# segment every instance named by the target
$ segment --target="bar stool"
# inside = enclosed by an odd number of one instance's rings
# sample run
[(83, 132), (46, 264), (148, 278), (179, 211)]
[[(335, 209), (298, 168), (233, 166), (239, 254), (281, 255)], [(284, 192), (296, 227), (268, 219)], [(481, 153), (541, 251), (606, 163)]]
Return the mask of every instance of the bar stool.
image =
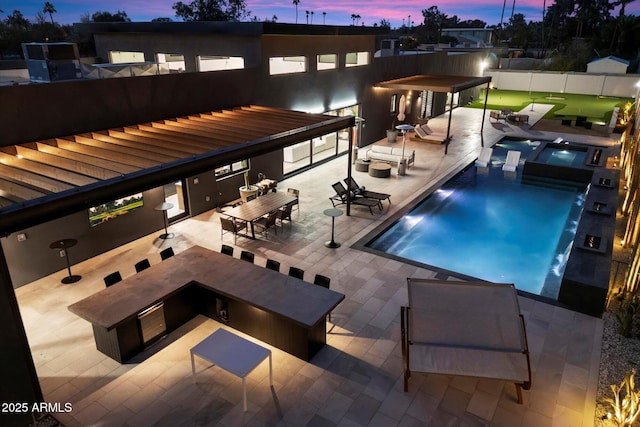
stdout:
[(221, 249), (221, 253), (226, 255), (233, 256), (234, 250), (234, 248), (228, 245), (224, 244), (222, 244)]
[(242, 250), (240, 259), (246, 261), (253, 263), (254, 263), (254, 259), (255, 257), (254, 253), (247, 251)]
[(119, 271), (116, 271), (104, 277), (103, 281), (104, 280), (106, 287), (109, 287), (121, 281), (122, 281), (122, 277)]
[(267, 259), (265, 267), (268, 269), (270, 269), (279, 272), (280, 270), (280, 262), (271, 259)]
[(167, 248), (162, 250), (160, 253), (161, 260), (163, 261), (173, 256), (174, 256), (174, 252), (171, 246)]
[(289, 270), (289, 276), (297, 278), (303, 280), (304, 272), (305, 271), (301, 269), (296, 267), (291, 266)]
[(149, 260), (145, 258), (145, 259), (142, 260), (138, 262), (134, 265), (137, 274), (144, 270), (151, 267)]

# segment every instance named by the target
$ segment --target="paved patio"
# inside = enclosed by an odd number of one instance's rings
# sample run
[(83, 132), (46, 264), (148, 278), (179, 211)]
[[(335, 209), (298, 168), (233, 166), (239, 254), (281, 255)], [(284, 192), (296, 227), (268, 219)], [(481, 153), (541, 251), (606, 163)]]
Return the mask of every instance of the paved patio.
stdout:
[[(336, 218), (336, 238), (343, 246), (330, 250), (323, 245), (330, 237), (331, 219), (321, 212), (331, 206), (332, 183), (346, 177), (346, 155), (277, 184), (281, 191), (289, 187), (300, 189), (300, 213), (268, 240), (239, 239), (237, 247), (254, 252), (259, 266), (269, 257), (280, 261), (284, 272), (290, 264), (305, 269), (305, 280), (312, 281), (316, 272), (332, 278), (331, 288), (347, 295), (331, 316), (335, 325), (327, 337), (327, 346), (308, 364), (273, 347), (273, 390), (268, 387), (268, 366), (261, 367), (247, 378), (249, 412), (242, 412), (242, 381), (213, 366), (192, 379), (188, 349), (224, 324), (199, 316), (174, 332), (134, 362), (121, 365), (96, 350), (90, 324), (69, 312), (65, 307), (104, 288), (102, 277), (118, 268), (124, 276), (135, 274), (133, 263), (148, 256), (152, 264), (160, 262), (158, 251), (171, 244), (177, 253), (195, 244), (218, 251), (221, 243), (218, 214), (212, 211), (170, 226), (176, 238), (163, 242), (153, 234), (72, 267), (84, 279), (73, 286), (59, 284), (66, 271), (62, 271), (16, 290), (41, 385), (47, 402), (72, 402), (73, 411), (54, 415), (66, 426), (235, 426), (239, 425), (342, 426), (532, 426), (593, 426), (602, 328), (601, 320), (521, 296), (520, 305), (526, 320), (533, 372), (533, 389), (524, 393), (524, 405), (517, 405), (514, 384), (479, 379), (417, 374), (412, 375), (408, 393), (403, 392), (400, 346), (400, 306), (407, 302), (406, 277), (435, 278), (436, 272), (352, 249), (353, 244), (400, 210), (414, 198), (475, 160), (480, 149), (481, 110), (455, 109), (452, 121), (453, 139), (445, 156), (443, 146), (407, 141), (407, 149), (416, 149), (416, 162), (406, 175), (380, 179), (354, 171), (357, 182), (373, 190), (391, 193), (392, 205), (372, 216), (367, 209), (353, 206), (352, 215)], [(484, 145), (491, 145), (505, 135), (554, 140), (559, 134), (532, 131), (529, 125), (493, 124), (485, 120)], [(534, 113), (528, 110), (530, 126), (542, 115), (544, 106), (536, 104)], [(446, 129), (447, 115), (428, 122), (433, 129)], [(613, 145), (612, 139), (588, 137), (589, 144)], [(207, 367), (199, 362), (198, 371)], [(226, 245), (234, 242), (225, 236)]]

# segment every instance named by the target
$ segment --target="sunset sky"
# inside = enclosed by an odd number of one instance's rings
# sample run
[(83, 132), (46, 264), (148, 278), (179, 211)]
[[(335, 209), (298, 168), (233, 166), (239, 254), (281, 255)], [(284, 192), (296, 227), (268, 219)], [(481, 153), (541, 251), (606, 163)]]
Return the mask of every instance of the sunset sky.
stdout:
[[(422, 10), (435, 4), (441, 12), (450, 16), (457, 15), (461, 20), (480, 19), (491, 25), (498, 24), (505, 4), (504, 21), (507, 23), (515, 3), (514, 13), (523, 13), (527, 21), (540, 21), (542, 17), (543, 0), (476, 0), (465, 2), (457, 0), (440, 0), (433, 2), (422, 0), (360, 0), (340, 1), (300, 0), (298, 7), (298, 23), (306, 23), (306, 11), (314, 11), (312, 24), (323, 24), (323, 12), (326, 12), (325, 21), (326, 25), (352, 25), (351, 14), (357, 14), (361, 16), (359, 24), (372, 25), (386, 18), (394, 28), (408, 23), (409, 17), (415, 26), (422, 21)], [(175, 1), (171, 0), (52, 0), (51, 2), (58, 11), (53, 16), (55, 22), (66, 24), (80, 21), (80, 16), (100, 11), (116, 12), (120, 10), (125, 11), (132, 21), (147, 21), (159, 17), (169, 17), (176, 20), (172, 6)], [(260, 20), (269, 19), (275, 14), (278, 23), (295, 23), (295, 7), (291, 0), (246, 0), (247, 9)], [(16, 9), (33, 23), (37, 13), (42, 10), (45, 1), (37, 0), (0, 0), (0, 8), (3, 12), (0, 16), (4, 19)], [(633, 2), (626, 8), (627, 14), (637, 14), (640, 9), (640, 2)], [(546, 5), (552, 4), (552, 0), (547, 0)], [(183, 0), (186, 4), (191, 0)]]

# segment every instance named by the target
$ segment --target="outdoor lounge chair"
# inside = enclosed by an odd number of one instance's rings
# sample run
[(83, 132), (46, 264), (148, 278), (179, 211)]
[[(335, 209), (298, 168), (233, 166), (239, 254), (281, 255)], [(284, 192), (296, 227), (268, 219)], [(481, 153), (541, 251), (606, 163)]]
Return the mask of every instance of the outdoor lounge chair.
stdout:
[(447, 136), (444, 134), (435, 132), (425, 124), (426, 125), (416, 125), (414, 129), (416, 137), (411, 139), (414, 140), (435, 143), (440, 144), (444, 144), (447, 140)]
[(477, 161), (476, 159), (475, 165), (478, 167), (485, 167), (489, 166), (491, 160), (491, 156), (493, 151), (493, 148), (489, 147), (482, 147), (479, 155)]
[[(347, 203), (347, 190), (341, 182), (337, 182), (332, 185), (332, 188), (336, 191), (336, 195), (330, 197), (330, 201), (331, 201), (334, 207), (338, 205)], [(380, 200), (358, 196), (352, 193), (351, 198), (351, 203), (354, 205), (365, 206), (369, 208), (371, 214), (373, 215), (372, 207), (377, 206), (380, 208), (381, 204)]]
[(494, 111), (490, 111), (490, 119), (494, 119), (497, 122), (501, 120), (507, 121), (506, 120), (507, 116), (502, 114), (501, 111), (493, 110)]
[(390, 194), (377, 192), (366, 190), (364, 186), (359, 186), (353, 177), (343, 179), (350, 191), (351, 191), (357, 196), (372, 198), (380, 201), (384, 200), (388, 200), (389, 204), (391, 204), (390, 199)]
[(503, 171), (508, 172), (515, 172), (517, 167), (519, 163), (521, 152), (519, 151), (509, 150), (507, 154), (506, 160), (504, 165), (503, 166)]
[(512, 284), (498, 284), (487, 282), (462, 282), (407, 278), (408, 306), (401, 307), (401, 350), (404, 375), (404, 391), (408, 392), (408, 382), (413, 372), (432, 373), (453, 376), (463, 376), (512, 382), (516, 385), (518, 403), (523, 404), (522, 389), (530, 390), (532, 378), (525, 322), (519, 308), (517, 291)]

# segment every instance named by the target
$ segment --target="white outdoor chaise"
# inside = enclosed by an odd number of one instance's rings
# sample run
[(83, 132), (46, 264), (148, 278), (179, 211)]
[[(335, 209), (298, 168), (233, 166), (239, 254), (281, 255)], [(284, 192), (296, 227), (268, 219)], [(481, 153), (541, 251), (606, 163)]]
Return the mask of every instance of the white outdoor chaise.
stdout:
[(521, 153), (520, 151), (508, 150), (507, 155), (505, 163), (503, 166), (503, 171), (511, 172), (515, 172), (519, 162)]
[(492, 152), (493, 152), (493, 148), (489, 147), (482, 147), (479, 155), (477, 161), (476, 159), (475, 165), (478, 167), (486, 167), (490, 164)]
[(412, 140), (416, 141), (431, 142), (429, 143), (443, 144), (447, 142), (447, 136), (444, 134), (435, 132), (426, 124), (421, 125), (416, 125), (414, 129), (415, 133), (415, 137), (411, 138)]
[(523, 403), (522, 389), (529, 390), (531, 385), (531, 370), (524, 318), (520, 312), (516, 291), (514, 285), (483, 282), (466, 282), (408, 278), (408, 306), (401, 307), (401, 342), (404, 376), (404, 390), (408, 392), (408, 380), (413, 372), (475, 377), (513, 382), (516, 386), (518, 403)]

